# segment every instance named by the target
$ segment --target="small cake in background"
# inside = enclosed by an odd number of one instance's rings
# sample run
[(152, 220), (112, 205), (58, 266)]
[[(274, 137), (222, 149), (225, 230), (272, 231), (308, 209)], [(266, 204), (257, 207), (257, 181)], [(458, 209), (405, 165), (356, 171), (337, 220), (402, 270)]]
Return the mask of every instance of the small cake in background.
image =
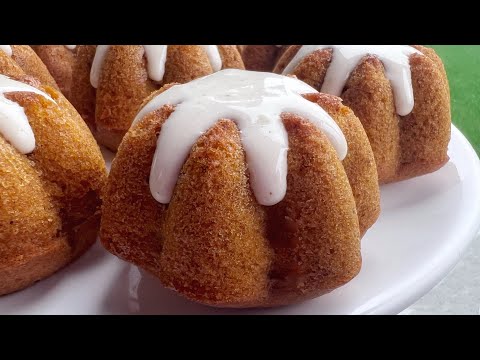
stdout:
[(351, 108), (362, 123), (370, 141), (376, 160), (380, 183), (386, 183), (406, 179), (436, 171), (448, 161), (447, 153), (451, 129), (450, 93), (446, 73), (442, 62), (433, 49), (420, 46), (390, 45), (292, 45), (280, 57), (274, 71), (286, 75), (294, 75), (319, 91), (339, 96), (343, 99), (344, 104)]
[(238, 70), (224, 70), (188, 83), (167, 85), (147, 98), (120, 146), (111, 170), (105, 194), (100, 237), (103, 245), (113, 254), (154, 274), (167, 287), (194, 301), (213, 306), (226, 307), (263, 307), (291, 304), (325, 294), (346, 283), (356, 276), (361, 266), (361, 238), (379, 216), (379, 191), (374, 157), (366, 135), (358, 119), (337, 97), (320, 93), (302, 81), (276, 74)]
[(242, 60), (236, 46), (229, 45), (77, 45), (47, 46), (49, 45), (35, 46), (37, 52), (54, 76), (67, 97), (90, 127), (99, 143), (115, 151), (131, 123), (143, 100), (150, 94), (164, 85), (173, 82), (184, 83), (226, 68), (244, 69)]
[[(99, 148), (85, 123), (70, 103), (54, 88), (25, 73), (21, 66), (14, 61), (18, 57), (0, 50), (0, 286), (0, 296), (25, 288), (55, 272), (80, 256), (95, 242), (100, 223), (101, 192), (107, 179), (105, 163)], [(14, 55), (18, 47), (12, 46)]]
[(237, 45), (242, 57), (245, 67), (245, 69), (253, 71), (259, 71), (268, 72), (272, 71), (278, 59), (288, 47), (287, 45)]

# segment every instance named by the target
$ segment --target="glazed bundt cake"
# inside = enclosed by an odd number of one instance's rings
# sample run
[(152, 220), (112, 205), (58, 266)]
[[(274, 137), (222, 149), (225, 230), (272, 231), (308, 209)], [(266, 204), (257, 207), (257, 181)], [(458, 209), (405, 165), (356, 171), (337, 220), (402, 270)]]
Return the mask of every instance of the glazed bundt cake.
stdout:
[(50, 86), (41, 84), (37, 79), (26, 75), (7, 53), (0, 51), (0, 243), (0, 296), (26, 287), (50, 275), (85, 252), (95, 242), (100, 222), (100, 193), (107, 179), (105, 164), (98, 146), (85, 123), (67, 100), (57, 91)]
[(373, 154), (366, 135), (358, 119), (337, 97), (320, 93), (297, 79), (274, 74), (239, 70), (224, 70), (183, 85), (169, 84), (147, 98), (120, 146), (112, 167), (105, 193), (100, 238), (106, 249), (121, 258), (143, 268), (157, 276), (164, 285), (195, 301), (213, 306), (230, 307), (274, 306), (302, 301), (328, 292), (348, 282), (358, 273), (361, 266), (360, 239), (379, 216), (379, 190)]
[(44, 61), (71, 102), (88, 124), (98, 141), (112, 150), (116, 150), (122, 138), (129, 128), (134, 117), (143, 100), (154, 91), (166, 84), (174, 82), (183, 83), (225, 68), (243, 68), (241, 57), (235, 46), (225, 45), (111, 45), (85, 46), (44, 46), (34, 47), (38, 54)]
[(271, 72), (280, 56), (281, 56), (288, 47), (287, 45), (238, 45), (237, 47), (241, 53), (242, 57), (245, 67), (245, 69), (255, 71), (262, 71)]
[(59, 89), (54, 79), (43, 62), (37, 55), (30, 46), (24, 45), (0, 45), (0, 51), (2, 54), (8, 56), (8, 59), (4, 56), (0, 59), (0, 69), (7, 71), (10, 67), (17, 66), (21, 68), (25, 74), (30, 75), (38, 79), (42, 84), (50, 86), (57, 90)]
[(339, 96), (343, 99), (344, 104), (351, 108), (362, 123), (370, 141), (376, 160), (380, 182), (385, 183), (402, 180), (432, 172), (443, 166), (448, 160), (447, 150), (450, 138), (451, 119), (449, 85), (442, 62), (433, 49), (420, 46), (388, 45), (295, 45), (288, 48), (278, 61), (274, 71), (278, 73), (294, 75), (320, 91)]

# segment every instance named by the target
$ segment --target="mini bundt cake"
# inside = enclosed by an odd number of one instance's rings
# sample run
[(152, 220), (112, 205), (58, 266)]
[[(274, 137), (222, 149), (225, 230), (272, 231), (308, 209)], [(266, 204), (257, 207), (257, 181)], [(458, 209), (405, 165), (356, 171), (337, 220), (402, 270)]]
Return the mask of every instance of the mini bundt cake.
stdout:
[(236, 68), (243, 69), (243, 63), (240, 55), (235, 46), (225, 45), (142, 45), (54, 46), (43, 45), (34, 48), (47, 65), (67, 97), (88, 124), (98, 141), (112, 150), (116, 150), (122, 138), (129, 128), (134, 117), (143, 100), (154, 91), (166, 84), (174, 82), (183, 83), (225, 68)]
[(436, 171), (448, 161), (447, 150), (450, 138), (451, 126), (450, 95), (447, 77), (442, 62), (433, 49), (420, 46), (390, 45), (304, 45), (289, 47), (279, 60), (274, 70), (278, 73), (294, 75), (320, 91), (339, 96), (343, 99), (344, 104), (351, 108), (362, 123), (370, 141), (375, 156), (380, 182), (385, 183), (402, 180)]
[(37, 78), (43, 85), (47, 85), (57, 90), (59, 89), (57, 84), (45, 65), (30, 46), (24, 45), (0, 45), (0, 51), (3, 55), (7, 55), (8, 59), (4, 56), (1, 57), (0, 61), (0, 69), (7, 71), (10, 67), (17, 66), (21, 68), (25, 74)]
[(50, 275), (84, 253), (96, 240), (100, 223), (100, 193), (107, 180), (106, 167), (99, 148), (85, 123), (67, 100), (57, 91), (50, 86), (41, 84), (36, 78), (26, 74), (6, 53), (0, 51), (0, 242), (0, 295), (20, 290)]
[(278, 59), (289, 46), (283, 45), (238, 45), (237, 47), (241, 53), (242, 57), (245, 67), (245, 69), (255, 71), (262, 71), (271, 72), (273, 69)]
[(358, 274), (361, 266), (360, 239), (379, 216), (379, 190), (373, 154), (366, 135), (358, 119), (337, 97), (320, 93), (297, 79), (274, 74), (239, 70), (224, 70), (183, 85), (167, 85), (147, 98), (120, 146), (112, 167), (105, 193), (100, 238), (106, 249), (121, 258), (143, 268), (157, 276), (164, 285), (197, 302), (218, 307), (263, 307), (294, 303), (324, 294), (346, 283)]

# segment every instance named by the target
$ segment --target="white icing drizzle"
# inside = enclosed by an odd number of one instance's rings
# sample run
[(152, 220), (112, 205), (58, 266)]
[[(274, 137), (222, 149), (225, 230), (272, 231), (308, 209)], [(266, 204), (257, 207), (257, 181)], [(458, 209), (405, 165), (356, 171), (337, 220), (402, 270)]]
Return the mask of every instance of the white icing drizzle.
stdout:
[(4, 52), (9, 56), (12, 56), (12, 49), (10, 45), (0, 45), (0, 50)]
[(284, 70), (282, 74), (288, 74), (292, 73), (302, 60), (312, 53), (318, 50), (329, 49), (333, 49), (332, 60), (327, 72), (321, 90), (322, 92), (340, 96), (349, 77), (352, 72), (363, 58), (368, 55), (373, 55), (379, 58), (384, 65), (386, 77), (390, 80), (395, 99), (396, 110), (399, 116), (406, 116), (412, 112), (414, 105), (414, 99), (409, 58), (411, 54), (423, 54), (411, 46), (401, 45), (303, 45)]
[(91, 84), (94, 88), (98, 88), (101, 69), (103, 63), (108, 50), (110, 47), (110, 45), (98, 45), (96, 49), (95, 55), (93, 61), (90, 74), (90, 80)]
[(214, 72), (220, 71), (222, 68), (222, 61), (217, 45), (200, 45), (204, 50), (206, 53), (211, 65)]
[(347, 144), (343, 134), (337, 124), (320, 106), (303, 98), (301, 94), (318, 92), (302, 81), (277, 74), (228, 69), (190, 82), (186, 84), (174, 86), (153, 98), (141, 109), (134, 120), (134, 124), (146, 115), (167, 104), (176, 105), (175, 110), (165, 122), (158, 138), (150, 175), (150, 189), (153, 197), (161, 203), (169, 203), (180, 171), (192, 148), (200, 136), (207, 131), (221, 119), (231, 119), (236, 123), (241, 133), (241, 139), (246, 155), (252, 188), (258, 203), (268, 206), (276, 204), (284, 198), (286, 192), (288, 137), (280, 116), (283, 112), (291, 112), (307, 119), (323, 131), (336, 149), (339, 158), (343, 159), (347, 153)]
[[(168, 45), (143, 45), (143, 46), (147, 60), (147, 70), (150, 79), (157, 82), (161, 82), (163, 79), (165, 71), (165, 65), (167, 57)], [(90, 80), (91, 84), (94, 88), (98, 87), (101, 68), (110, 45), (98, 45), (92, 65), (90, 76)], [(217, 45), (200, 45), (206, 53), (212, 67), (215, 72), (221, 70), (222, 66), (222, 60)]]
[(34, 87), (18, 81), (13, 80), (6, 76), (0, 74), (0, 134), (16, 148), (20, 153), (25, 154), (31, 153), (35, 148), (35, 138), (27, 117), (22, 107), (16, 103), (4, 97), (4, 93), (19, 92), (29, 92), (38, 94), (54, 102), (50, 96)]
[(77, 45), (64, 45), (67, 49), (71, 50), (75, 50), (75, 49)]
[(147, 69), (149, 77), (153, 80), (159, 82), (163, 79), (165, 71), (165, 65), (167, 57), (167, 45), (143, 45), (145, 51), (145, 55), (147, 59)]

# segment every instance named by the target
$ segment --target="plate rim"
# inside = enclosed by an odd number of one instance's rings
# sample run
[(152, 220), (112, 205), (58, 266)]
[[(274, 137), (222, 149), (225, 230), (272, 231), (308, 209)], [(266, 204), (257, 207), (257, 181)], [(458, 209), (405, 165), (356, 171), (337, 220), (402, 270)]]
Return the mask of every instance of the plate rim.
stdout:
[[(396, 315), (405, 310), (431, 291), (435, 287), (453, 270), (463, 257), (468, 249), (479, 233), (480, 229), (480, 184), (475, 189), (477, 196), (471, 197), (479, 200), (470, 202), (474, 209), (465, 223), (467, 225), (460, 229), (455, 235), (459, 240), (449, 239), (448, 243), (456, 243), (458, 246), (456, 253), (438, 264), (437, 271), (430, 271), (419, 276), (414, 282), (410, 282), (406, 285), (397, 287), (395, 291), (388, 295), (389, 300), (381, 302), (375, 306), (366, 308), (364, 311), (354, 311), (351, 315)], [(476, 151), (468, 140), (453, 123), (451, 126), (452, 134), (451, 138), (456, 137), (465, 153), (468, 157), (467, 162), (471, 164), (471, 178), (480, 180), (480, 160)], [(408, 287), (414, 290), (402, 291)]]

